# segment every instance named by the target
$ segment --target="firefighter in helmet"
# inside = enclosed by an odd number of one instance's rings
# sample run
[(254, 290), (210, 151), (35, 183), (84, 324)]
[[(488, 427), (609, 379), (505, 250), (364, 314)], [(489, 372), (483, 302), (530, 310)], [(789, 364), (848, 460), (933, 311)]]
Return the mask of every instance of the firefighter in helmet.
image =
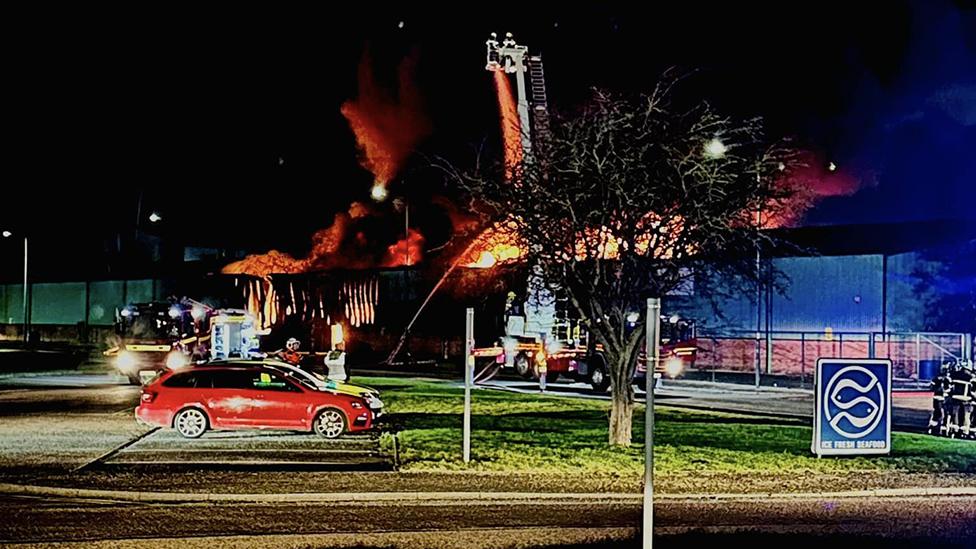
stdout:
[(947, 435), (948, 424), (947, 419), (947, 404), (946, 400), (949, 396), (952, 383), (950, 378), (949, 363), (943, 363), (937, 376), (931, 380), (930, 387), (933, 393), (933, 407), (928, 428), (929, 433), (935, 435)]
[(968, 438), (970, 434), (970, 416), (972, 409), (972, 392), (973, 376), (971, 371), (952, 359), (950, 363), (950, 375), (952, 382), (949, 403), (949, 414), (950, 428), (948, 433), (950, 437), (960, 437)]
[(283, 361), (295, 366), (299, 366), (303, 356), (299, 353), (300, 341), (293, 337), (286, 340), (285, 348), (274, 353), (274, 355), (281, 359)]
[(963, 438), (976, 439), (976, 371), (973, 370), (971, 361), (964, 361), (960, 364), (961, 368), (966, 374), (969, 380), (969, 401), (963, 405), (963, 412), (965, 415), (963, 422)]

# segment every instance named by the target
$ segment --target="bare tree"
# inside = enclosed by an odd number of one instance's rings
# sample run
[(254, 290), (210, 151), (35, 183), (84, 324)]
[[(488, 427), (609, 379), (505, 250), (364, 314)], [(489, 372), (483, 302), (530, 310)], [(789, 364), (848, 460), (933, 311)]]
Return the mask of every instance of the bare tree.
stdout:
[(765, 143), (759, 120), (737, 121), (721, 115), (705, 102), (686, 107), (677, 106), (671, 93), (678, 80), (667, 77), (650, 93), (628, 98), (597, 91), (580, 111), (552, 120), (550, 138), (536, 143), (532, 154), (518, 166), (496, 165), (467, 172), (451, 172), (470, 194), (472, 208), (493, 221), (491, 230), (506, 233), (524, 252), (523, 258), (548, 289), (564, 294), (604, 351), (613, 389), (608, 442), (613, 445), (630, 444), (634, 396), (632, 382), (646, 322), (641, 305), (647, 297), (662, 297), (694, 278), (695, 284), (719, 277), (747, 282), (755, 276), (755, 249), (760, 243), (759, 218), (768, 219), (794, 204), (793, 192), (781, 182), (792, 157), (787, 148)]

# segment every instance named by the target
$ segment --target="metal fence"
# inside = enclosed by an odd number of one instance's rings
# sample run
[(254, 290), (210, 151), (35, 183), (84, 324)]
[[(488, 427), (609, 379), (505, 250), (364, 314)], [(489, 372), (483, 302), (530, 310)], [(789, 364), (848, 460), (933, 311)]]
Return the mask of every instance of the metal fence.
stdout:
[(909, 380), (930, 379), (947, 357), (972, 359), (972, 340), (970, 334), (919, 332), (785, 332), (746, 332), (717, 335), (699, 335), (696, 369), (704, 371), (741, 372), (756, 372), (757, 366), (762, 374), (808, 377), (812, 376), (817, 358), (886, 358), (892, 360), (894, 377)]

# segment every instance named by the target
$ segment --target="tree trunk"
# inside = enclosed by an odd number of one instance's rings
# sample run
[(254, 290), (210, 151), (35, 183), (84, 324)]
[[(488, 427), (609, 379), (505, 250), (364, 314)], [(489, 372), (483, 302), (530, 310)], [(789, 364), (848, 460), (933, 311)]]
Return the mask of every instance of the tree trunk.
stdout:
[(609, 431), (609, 444), (613, 446), (629, 446), (632, 439), (632, 422), (634, 405), (632, 399), (628, 399), (624, 393), (628, 391), (618, 391), (614, 385), (612, 397), (612, 402)]
[(611, 391), (611, 410), (609, 430), (609, 445), (614, 446), (630, 446), (632, 439), (632, 424), (634, 404), (634, 394), (626, 359), (618, 364), (610, 364), (612, 382)]

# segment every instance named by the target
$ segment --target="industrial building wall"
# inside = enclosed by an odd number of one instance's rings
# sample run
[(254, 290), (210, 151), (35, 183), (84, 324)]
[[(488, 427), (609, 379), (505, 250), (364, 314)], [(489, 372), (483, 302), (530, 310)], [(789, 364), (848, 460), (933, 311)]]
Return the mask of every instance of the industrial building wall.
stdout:
[[(72, 341), (84, 337), (88, 330), (78, 330), (78, 326), (89, 327), (111, 327), (114, 322), (116, 309), (133, 302), (144, 302), (162, 298), (162, 284), (156, 279), (79, 282), (35, 283), (30, 285), (30, 318), (32, 330), (38, 332), (42, 341)], [(18, 339), (22, 337), (23, 311), (23, 285), (19, 284), (0, 285), (0, 337)]]
[(857, 255), (853, 256), (797, 257), (773, 259), (773, 267), (784, 275), (785, 291), (781, 292), (768, 287), (763, 290), (763, 298), (757, 312), (756, 295), (752, 292), (728, 292), (736, 295), (717, 299), (717, 313), (713, 308), (707, 295), (696, 294), (692, 300), (682, 299), (676, 300), (676, 305), (685, 315), (697, 319), (700, 333), (720, 335), (737, 335), (755, 331), (757, 327), (757, 316), (763, 332), (767, 329), (767, 313), (770, 331), (809, 332), (823, 332), (828, 329), (835, 332), (869, 332), (882, 330), (884, 310), (884, 258), (880, 255)]
[[(966, 334), (930, 332), (949, 332), (932, 309), (939, 299), (946, 298), (946, 288), (936, 280), (946, 269), (945, 262), (914, 252), (888, 256), (870, 255), (781, 258), (773, 260), (774, 267), (785, 276), (786, 287), (783, 292), (766, 289), (757, 311), (755, 293), (740, 294), (717, 302), (718, 314), (706, 302), (706, 295), (697, 295), (690, 302), (676, 303), (680, 314), (696, 318), (699, 327), (697, 369), (753, 372), (757, 366), (765, 373), (788, 375), (810, 375), (818, 356), (892, 358), (896, 377), (909, 378), (922, 377), (945, 358), (947, 352), (960, 356), (965, 354)], [(756, 340), (757, 316), (760, 337)]]
[(23, 322), (23, 284), (9, 284), (7, 285), (0, 285), (0, 323), (7, 324), (18, 324)]
[(823, 332), (829, 329), (835, 332), (873, 332), (882, 330), (884, 265), (882, 255), (859, 255), (851, 256), (786, 258), (774, 260), (774, 264), (788, 279), (787, 291), (783, 295), (771, 290), (771, 331), (806, 331)]

